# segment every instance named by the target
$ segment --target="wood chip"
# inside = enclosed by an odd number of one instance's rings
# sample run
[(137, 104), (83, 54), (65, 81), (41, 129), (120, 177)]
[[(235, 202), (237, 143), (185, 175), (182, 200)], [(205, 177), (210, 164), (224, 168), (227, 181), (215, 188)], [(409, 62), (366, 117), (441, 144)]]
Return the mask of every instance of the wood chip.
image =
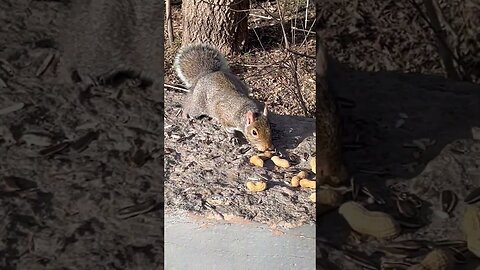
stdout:
[(0, 88), (6, 88), (8, 86), (5, 81), (1, 78), (0, 79)]
[(45, 146), (49, 146), (52, 144), (52, 140), (50, 136), (42, 134), (37, 134), (29, 133), (21, 136), (20, 141), (22, 141), (26, 143), (28, 145)]
[(14, 112), (19, 110), (23, 108), (26, 105), (22, 102), (18, 102), (20, 103), (16, 103), (10, 106), (6, 107), (2, 109), (0, 109), (0, 115), (6, 115), (6, 114)]
[(89, 131), (87, 134), (78, 139), (74, 142), (71, 145), (72, 148), (78, 152), (81, 152), (85, 150), (90, 144), (92, 142), (98, 138), (98, 132), (94, 131)]
[(465, 197), (464, 202), (469, 204), (473, 204), (479, 201), (480, 201), (480, 187), (478, 188), (476, 188), (472, 191)]
[(413, 139), (412, 144), (416, 146), (423, 151), (427, 150), (426, 149), (426, 146), (422, 140), (414, 140)]
[(25, 178), (14, 176), (6, 176), (2, 178), (5, 186), (5, 190), (3, 191), (15, 192), (13, 191), (27, 190), (37, 188), (37, 184), (33, 181), (25, 179)]
[(144, 202), (129, 206), (123, 208), (117, 211), (116, 217), (120, 219), (125, 219), (133, 217), (142, 214), (146, 213), (150, 211), (155, 208), (157, 202), (153, 199), (149, 199), (145, 201)]
[(11, 64), (6, 60), (4, 59), (0, 59), (0, 68), (4, 70), (8, 75), (12, 77), (13, 76), (15, 75), (15, 70)]
[(42, 63), (37, 70), (35, 74), (37, 77), (42, 75), (48, 68), (52, 62), (55, 56), (55, 53), (51, 52), (49, 52), (47, 56), (44, 59)]
[(61, 142), (63, 143), (56, 144), (46, 148), (40, 151), (39, 154), (43, 156), (51, 156), (61, 152), (62, 151), (67, 148), (70, 144), (70, 142)]
[(441, 192), (440, 199), (442, 206), (442, 210), (449, 214), (451, 213), (457, 204), (458, 200), (458, 198), (456, 194), (453, 191), (449, 190), (445, 190)]

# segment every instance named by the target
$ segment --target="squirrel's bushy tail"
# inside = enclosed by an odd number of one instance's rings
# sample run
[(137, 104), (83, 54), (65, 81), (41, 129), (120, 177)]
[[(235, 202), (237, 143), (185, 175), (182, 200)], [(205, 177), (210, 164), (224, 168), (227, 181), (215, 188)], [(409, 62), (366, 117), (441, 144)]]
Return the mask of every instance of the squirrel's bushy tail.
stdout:
[(209, 45), (203, 44), (193, 44), (181, 48), (175, 57), (173, 66), (178, 76), (185, 84), (189, 88), (197, 82), (199, 78), (209, 73), (222, 70), (229, 70), (228, 64), (221, 52)]

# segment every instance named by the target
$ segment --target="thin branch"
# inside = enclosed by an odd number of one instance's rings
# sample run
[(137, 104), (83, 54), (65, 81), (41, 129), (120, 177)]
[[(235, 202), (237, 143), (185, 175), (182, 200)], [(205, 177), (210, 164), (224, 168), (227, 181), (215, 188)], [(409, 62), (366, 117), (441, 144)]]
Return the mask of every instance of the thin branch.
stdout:
[(259, 42), (259, 43), (261, 46), (263, 50), (264, 52), (265, 50), (265, 49), (259, 36), (255, 28), (255, 27), (250, 28), (252, 29), (255, 35)]
[(457, 69), (455, 68), (453, 60), (454, 55), (449, 48), (448, 44), (447, 44), (445, 32), (443, 31), (439, 22), (437, 12), (436, 14), (435, 8), (432, 2), (434, 0), (424, 0), (424, 4), (427, 11), (427, 15), (429, 18), (434, 29), (437, 34), (437, 40), (439, 44), (439, 53), (442, 59), (442, 61), (446, 70), (448, 78), (459, 80), (460, 76)]
[(306, 32), (308, 36), (309, 35), (312, 34), (316, 34), (316, 33), (310, 30), (307, 30), (299, 28), (292, 26), (292, 29), (295, 30), (303, 32)]
[(173, 43), (174, 39), (172, 22), (171, 11), (171, 0), (165, 0), (166, 2), (166, 16), (167, 24), (168, 36), (168, 40), (170, 45)]
[(463, 61), (455, 56), (440, 34), (432, 24), (432, 23), (423, 12), (422, 10), (417, 3), (413, 0), (409, 0), (409, 3), (412, 4), (414, 8), (418, 11), (420, 15), (426, 22), (431, 29), (432, 29), (438, 40), (450, 55), (463, 69), (464, 67)]
[(291, 63), (290, 68), (290, 70), (292, 74), (294, 86), (293, 89), (294, 94), (297, 98), (300, 105), (303, 111), (305, 116), (309, 116), (309, 112), (307, 108), (301, 92), (301, 87), (300, 83), (298, 79), (298, 71), (297, 73), (298, 68), (297, 64), (297, 60), (294, 54), (290, 54), (290, 59), (289, 59)]
[(169, 88), (177, 90), (184, 92), (191, 92), (187, 89), (182, 87), (180, 87), (173, 85), (165, 83), (164, 82), (164, 87), (168, 89)]
[(308, 58), (312, 59), (316, 59), (316, 57), (314, 56), (312, 56), (305, 54), (294, 51), (290, 49), (287, 49), (287, 51), (296, 55), (302, 56)]
[[(315, 18), (310, 27), (308, 31), (309, 32), (311, 31), (316, 22), (316, 18)], [(300, 46), (302, 46), (307, 40), (309, 34), (308, 34), (306, 35), (305, 36), (305, 37)]]
[(280, 6), (279, 0), (276, 1), (277, 5), (278, 11), (280, 18), (280, 25), (282, 30), (285, 43), (285, 48), (287, 48), (288, 50), (289, 46), (290, 48), (287, 36), (284, 25), (284, 22), (282, 10)]
[(268, 20), (273, 19), (274, 19), (273, 17), (269, 17), (265, 16), (252, 13), (250, 13), (249, 16), (256, 17), (264, 19), (270, 19)]

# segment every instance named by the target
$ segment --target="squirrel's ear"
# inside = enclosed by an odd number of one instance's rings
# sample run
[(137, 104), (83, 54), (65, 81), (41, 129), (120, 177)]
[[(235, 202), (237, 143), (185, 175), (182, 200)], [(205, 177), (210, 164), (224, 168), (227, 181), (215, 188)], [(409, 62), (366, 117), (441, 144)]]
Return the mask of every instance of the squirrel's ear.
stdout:
[(263, 114), (264, 116), (268, 116), (268, 112), (267, 103), (265, 103), (264, 106)]
[(249, 125), (253, 123), (254, 121), (254, 113), (252, 111), (248, 111), (245, 115), (247, 121), (247, 125)]

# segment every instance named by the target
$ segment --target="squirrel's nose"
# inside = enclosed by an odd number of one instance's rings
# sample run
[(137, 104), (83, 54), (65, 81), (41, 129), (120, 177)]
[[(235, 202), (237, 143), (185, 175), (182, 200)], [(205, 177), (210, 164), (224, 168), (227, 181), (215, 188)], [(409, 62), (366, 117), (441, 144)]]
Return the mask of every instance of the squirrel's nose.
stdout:
[(265, 146), (265, 150), (263, 151), (269, 150), (270, 151), (274, 150), (274, 148), (272, 144), (266, 144)]

